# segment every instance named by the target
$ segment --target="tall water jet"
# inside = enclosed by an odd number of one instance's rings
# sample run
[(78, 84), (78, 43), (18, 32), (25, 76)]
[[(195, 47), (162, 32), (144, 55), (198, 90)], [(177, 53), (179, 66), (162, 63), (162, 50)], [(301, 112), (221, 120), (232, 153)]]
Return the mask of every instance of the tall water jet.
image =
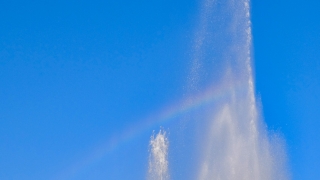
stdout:
[(155, 137), (154, 133), (151, 137), (149, 146), (150, 146), (149, 166), (148, 175), (148, 179), (151, 180), (167, 180), (169, 179), (168, 166), (168, 152), (169, 142), (165, 131), (161, 129), (157, 135)]
[[(197, 179), (202, 180), (265, 180), (288, 179), (285, 164), (284, 154), (277, 140), (269, 138), (258, 109), (255, 97), (251, 55), (252, 41), (250, 13), (250, 4), (249, 0), (234, 0), (220, 1), (206, 0), (202, 16), (205, 29), (201, 31), (196, 40), (194, 66), (199, 72), (193, 74), (201, 75), (201, 71), (209, 71), (204, 69), (199, 69), (199, 63), (203, 60), (202, 65), (207, 61), (220, 61), (220, 72), (213, 75), (220, 75), (220, 79), (216, 78), (214, 81), (201, 82), (201, 77), (198, 86), (200, 90), (208, 84), (213, 84), (218, 87), (228, 83), (224, 99), (216, 104), (205, 107), (201, 111), (206, 113), (202, 121), (198, 121), (206, 126), (200, 126), (205, 133), (200, 136), (203, 141), (199, 149), (199, 167)], [(210, 44), (217, 49), (210, 48)]]

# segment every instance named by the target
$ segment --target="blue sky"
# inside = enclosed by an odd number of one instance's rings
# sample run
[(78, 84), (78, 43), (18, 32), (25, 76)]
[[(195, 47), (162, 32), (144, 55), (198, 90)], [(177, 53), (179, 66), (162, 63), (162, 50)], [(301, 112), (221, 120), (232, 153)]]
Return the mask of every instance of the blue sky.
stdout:
[(293, 179), (319, 179), (320, 175), (318, 170), (320, 160), (319, 151), (320, 145), (318, 140), (320, 135), (318, 131), (320, 114), (318, 108), (320, 105), (320, 97), (318, 93), (320, 89), (320, 64), (318, 48), (320, 44), (320, 37), (317, 35), (320, 29), (320, 25), (317, 20), (320, 16), (318, 9), (320, 4), (316, 1), (311, 1), (301, 2), (299, 1), (261, 2), (252, 1), (252, 14), (254, 41), (255, 67), (257, 92), (261, 95), (265, 120), (269, 127), (280, 130), (286, 138), (289, 158), (293, 176)]
[[(142, 135), (131, 139), (97, 161), (90, 162), (91, 154), (106, 141), (151, 114), (171, 103), (181, 99), (189, 69), (190, 44), (192, 40), (199, 11), (200, 2), (194, 0), (130, 1), (52, 1), (44, 2), (38, 1), (28, 2), (14, 0), (0, 3), (0, 83), (0, 179), (58, 179), (62, 177), (66, 179), (144, 179), (147, 166), (149, 132), (142, 132)], [(320, 67), (319, 52), (320, 42), (319, 1), (264, 1), (252, 0), (253, 41), (256, 91), (262, 102), (264, 118), (270, 130), (280, 131), (286, 139), (290, 167), (293, 179), (320, 179), (318, 168), (320, 164), (319, 122), (320, 116)]]

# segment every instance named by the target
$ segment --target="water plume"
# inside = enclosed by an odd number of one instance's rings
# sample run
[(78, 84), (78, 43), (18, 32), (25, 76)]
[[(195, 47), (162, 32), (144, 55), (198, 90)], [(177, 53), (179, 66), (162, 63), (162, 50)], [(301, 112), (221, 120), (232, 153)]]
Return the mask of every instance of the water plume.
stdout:
[[(172, 144), (177, 150), (176, 158), (184, 151), (185, 155), (180, 159), (174, 159), (175, 162), (190, 164), (190, 169), (180, 169), (178, 173), (173, 169), (172, 174), (178, 179), (217, 180), (289, 180), (286, 164), (286, 155), (283, 140), (276, 134), (269, 133), (264, 123), (255, 93), (252, 56), (252, 38), (249, 0), (204, 0), (202, 5), (199, 22), (195, 35), (193, 50), (193, 59), (191, 63), (191, 70), (188, 82), (189, 93), (200, 94), (211, 87), (218, 88), (228, 84), (225, 89), (223, 99), (213, 102), (207, 103), (191, 113), (183, 124), (188, 127), (188, 133), (183, 137), (187, 143), (182, 146)], [(159, 176), (160, 172), (167, 172), (167, 166), (153, 165), (161, 162), (161, 157), (167, 156), (167, 149), (165, 137), (161, 131), (156, 138), (151, 138), (151, 157), (150, 169)], [(166, 158), (162, 158), (164, 164), (168, 164)]]
[(151, 137), (150, 142), (150, 149), (149, 164), (148, 179), (151, 180), (167, 180), (169, 179), (168, 166), (168, 150), (169, 144), (167, 136), (165, 131), (161, 129), (157, 135), (155, 137), (154, 133)]
[[(285, 163), (285, 155), (282, 144), (280, 139), (269, 137), (262, 118), (259, 112), (255, 95), (252, 65), (252, 39), (250, 13), (250, 4), (249, 0), (233, 0), (221, 1), (205, 0), (205, 8), (212, 8), (217, 11), (212, 11), (204, 10), (204, 17), (211, 19), (211, 22), (206, 22), (207, 30), (212, 32), (203, 33), (207, 37), (197, 37), (202, 40), (202, 44), (208, 43), (201, 48), (202, 53), (207, 54), (203, 61), (220, 61), (220, 79), (215, 81), (209, 80), (207, 84), (215, 84), (219, 87), (219, 82), (226, 82), (231, 85), (228, 97), (214, 106), (207, 106), (201, 111), (207, 113), (201, 122), (206, 125), (200, 126), (205, 133), (199, 136), (203, 140), (198, 150), (199, 156), (198, 163), (199, 167), (196, 179), (203, 180), (283, 180), (288, 179)], [(236, 84), (243, 84), (245, 88), (240, 91)], [(218, 49), (210, 49), (210, 45), (217, 47), (216, 44), (220, 44)], [(214, 4), (214, 6), (207, 6), (207, 4)], [(198, 53), (199, 47), (194, 52)], [(193, 61), (199, 62), (198, 58)], [(214, 56), (210, 55), (214, 51)], [(218, 33), (220, 37), (215, 36)]]

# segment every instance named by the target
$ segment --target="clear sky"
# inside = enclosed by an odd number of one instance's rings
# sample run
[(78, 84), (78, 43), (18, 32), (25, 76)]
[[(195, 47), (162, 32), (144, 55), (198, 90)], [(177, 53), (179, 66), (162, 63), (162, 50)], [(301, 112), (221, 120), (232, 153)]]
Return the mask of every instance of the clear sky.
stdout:
[[(0, 2), (0, 179), (6, 180), (17, 179), (21, 180), (50, 179), (144, 179), (147, 167), (148, 149), (148, 142), (152, 129), (143, 130), (140, 135), (112, 147), (104, 144), (120, 142), (124, 131), (133, 127), (143, 119), (159, 111), (182, 98), (190, 63), (190, 48), (198, 18), (200, 2), (195, 0), (155, 0), (63, 1), (27, 1), (12, 0)], [(252, 0), (252, 22), (256, 91), (262, 103), (264, 117), (269, 129), (281, 132), (286, 140), (290, 169), (294, 180), (320, 179), (320, 133), (318, 129), (320, 125), (320, 33), (320, 2), (315, 0), (303, 1), (292, 0), (274, 1)], [(109, 153), (99, 152), (111, 148)]]

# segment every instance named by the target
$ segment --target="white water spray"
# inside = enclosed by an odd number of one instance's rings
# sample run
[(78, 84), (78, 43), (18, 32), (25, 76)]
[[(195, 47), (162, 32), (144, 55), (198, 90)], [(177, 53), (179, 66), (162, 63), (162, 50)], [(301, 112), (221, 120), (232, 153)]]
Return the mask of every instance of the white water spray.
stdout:
[[(252, 40), (249, 0), (232, 0), (224, 2), (216, 1), (224, 6), (230, 13), (229, 17), (230, 21), (226, 27), (216, 31), (228, 31), (224, 35), (226, 39), (230, 38), (231, 42), (225, 45), (223, 52), (229, 54), (229, 60), (231, 64), (226, 68), (226, 72), (222, 81), (229, 81), (231, 92), (228, 98), (221, 102), (216, 107), (207, 107), (213, 111), (206, 118), (206, 123), (210, 124), (201, 149), (201, 160), (199, 161), (200, 167), (197, 179), (202, 180), (280, 180), (288, 179), (285, 167), (284, 153), (280, 149), (279, 141), (270, 140), (263, 125), (262, 119), (258, 112), (254, 90), (254, 85), (252, 72), (251, 51), (251, 44)], [(238, 90), (237, 83), (244, 85), (242, 92)], [(205, 16), (215, 16), (207, 13)]]
[[(191, 164), (193, 172), (178, 172), (179, 174), (188, 173), (188, 177), (177, 175), (175, 176), (185, 179), (210, 180), (287, 180), (286, 158), (283, 147), (282, 139), (275, 135), (269, 135), (261, 117), (255, 94), (252, 61), (252, 39), (250, 13), (250, 0), (204, 0), (194, 44), (194, 54), (189, 82), (190, 91), (199, 92), (213, 86), (223, 86), (220, 84), (228, 84), (223, 100), (203, 106), (191, 115), (193, 120), (186, 123), (189, 127), (186, 139), (188, 149), (192, 147), (192, 153), (187, 150), (185, 158), (179, 162)], [(157, 180), (161, 177), (169, 177), (167, 167), (167, 141), (162, 131), (155, 137), (151, 137), (151, 160), (149, 166), (153, 179)], [(182, 147), (178, 147), (181, 153)], [(165, 176), (160, 175), (165, 172)]]
[(166, 133), (164, 130), (160, 130), (158, 134), (155, 137), (154, 133), (151, 137), (150, 142), (150, 149), (149, 164), (148, 179), (151, 180), (167, 180), (169, 179), (168, 166), (168, 151), (169, 143), (167, 138)]

